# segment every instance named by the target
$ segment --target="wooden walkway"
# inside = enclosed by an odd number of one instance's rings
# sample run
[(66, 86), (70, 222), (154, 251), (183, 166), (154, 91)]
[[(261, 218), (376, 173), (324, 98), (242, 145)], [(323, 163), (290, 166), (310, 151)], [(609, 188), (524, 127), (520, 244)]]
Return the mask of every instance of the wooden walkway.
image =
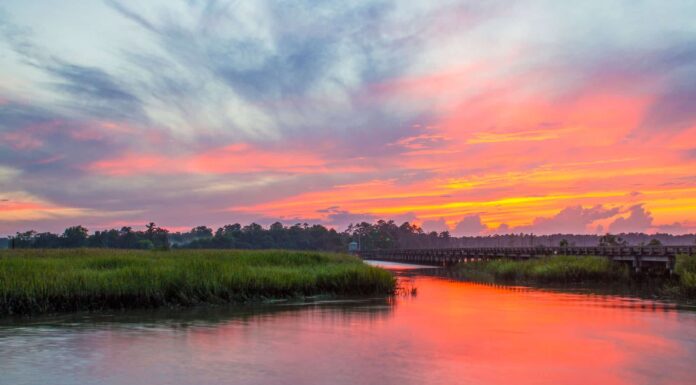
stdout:
[(676, 254), (696, 255), (696, 245), (692, 246), (624, 247), (493, 247), (471, 248), (419, 249), (367, 250), (356, 252), (362, 259), (377, 260), (430, 265), (447, 265), (465, 262), (501, 258), (519, 260), (560, 255), (585, 256), (604, 256), (615, 262), (630, 264), (637, 272), (644, 268), (663, 267), (672, 272), (675, 266)]

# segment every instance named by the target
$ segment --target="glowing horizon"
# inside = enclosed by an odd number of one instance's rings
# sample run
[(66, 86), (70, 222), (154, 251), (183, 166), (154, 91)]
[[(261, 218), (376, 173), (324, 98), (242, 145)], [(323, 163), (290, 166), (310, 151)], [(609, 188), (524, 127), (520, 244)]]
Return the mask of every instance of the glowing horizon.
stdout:
[(414, 222), (429, 230), (448, 230), (455, 235), (506, 233), (696, 232), (696, 43), (695, 4), (687, 1), (656, 2), (590, 1), (573, 8), (555, 1), (493, 2), (441, 1), (409, 4), (396, 1), (361, 1), (352, 3), (194, 2), (78, 1), (28, 3), (9, 0), (0, 9), (0, 235), (30, 229), (55, 231), (79, 223), (93, 230), (152, 221), (173, 229), (241, 223), (318, 223), (342, 229), (351, 222), (385, 219)]

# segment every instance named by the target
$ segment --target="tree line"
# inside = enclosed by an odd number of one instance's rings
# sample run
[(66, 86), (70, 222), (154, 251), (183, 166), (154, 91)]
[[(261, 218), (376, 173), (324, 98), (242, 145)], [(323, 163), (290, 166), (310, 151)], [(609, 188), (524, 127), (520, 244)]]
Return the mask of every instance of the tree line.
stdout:
[(237, 223), (223, 226), (215, 230), (206, 226), (197, 226), (186, 232), (171, 232), (151, 222), (146, 225), (146, 229), (137, 231), (130, 227), (97, 231), (90, 233), (88, 229), (80, 225), (66, 228), (61, 234), (33, 231), (18, 232), (7, 240), (8, 247), (19, 248), (71, 248), (78, 247), (142, 249), (195, 248), (218, 249), (232, 248), (241, 249), (267, 249), (271, 248), (309, 250), (346, 251), (350, 242), (356, 242), (361, 249), (372, 249), (442, 247), (451, 247), (453, 239), (448, 232), (425, 232), (418, 226), (407, 222), (397, 226), (393, 221), (380, 220), (375, 223), (362, 222), (350, 225), (345, 231), (339, 232), (334, 229), (317, 224), (300, 223), (289, 226), (276, 222), (267, 227), (254, 223), (243, 226)]
[(131, 227), (123, 227), (119, 230), (115, 229), (99, 231), (89, 234), (88, 229), (80, 225), (66, 228), (61, 235), (49, 232), (37, 232), (33, 230), (22, 232), (17, 232), (15, 236), (9, 237), (8, 242), (8, 247), (15, 248), (70, 248), (83, 247), (106, 248), (135, 249), (165, 249), (170, 247), (169, 231), (160, 227), (153, 223), (148, 223), (144, 231), (136, 231)]
[(19, 232), (8, 239), (0, 239), (0, 246), (19, 248), (65, 248), (82, 247), (136, 249), (201, 248), (212, 249), (267, 249), (271, 248), (305, 250), (345, 251), (352, 241), (361, 249), (483, 247), (585, 246), (660, 245), (676, 245), (695, 244), (696, 238), (694, 234), (681, 235), (659, 234), (649, 235), (640, 233), (595, 235), (556, 234), (539, 236), (525, 233), (497, 235), (454, 237), (448, 232), (427, 232), (417, 225), (406, 222), (400, 225), (392, 221), (380, 220), (374, 223), (362, 222), (350, 225), (342, 232), (317, 224), (300, 223), (289, 226), (277, 222), (265, 227), (255, 223), (243, 226), (237, 223), (223, 226), (215, 230), (206, 226), (197, 226), (186, 232), (171, 232), (151, 222), (146, 225), (144, 230), (135, 230), (131, 227), (90, 232), (83, 226), (68, 227), (60, 234), (33, 231)]

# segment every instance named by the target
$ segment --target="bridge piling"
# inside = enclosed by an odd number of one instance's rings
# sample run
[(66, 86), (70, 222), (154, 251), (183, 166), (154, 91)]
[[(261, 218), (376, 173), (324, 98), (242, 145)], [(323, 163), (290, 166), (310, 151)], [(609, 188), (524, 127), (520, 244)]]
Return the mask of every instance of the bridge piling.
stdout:
[(633, 261), (633, 265), (635, 273), (640, 273), (642, 265), (642, 262), (640, 256), (634, 256)]

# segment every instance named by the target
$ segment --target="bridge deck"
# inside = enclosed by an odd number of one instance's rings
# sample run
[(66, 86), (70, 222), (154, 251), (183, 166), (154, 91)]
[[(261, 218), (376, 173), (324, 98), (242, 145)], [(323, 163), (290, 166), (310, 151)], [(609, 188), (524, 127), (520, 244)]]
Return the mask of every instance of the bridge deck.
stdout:
[(676, 255), (684, 254), (689, 255), (696, 255), (696, 246), (664, 246), (642, 247), (540, 247), (492, 247), (470, 248), (424, 249), (365, 250), (357, 252), (362, 259), (372, 259), (419, 264), (427, 264), (444, 265), (477, 260), (500, 258), (517, 259), (525, 259), (561, 255), (586, 256), (604, 256), (616, 262), (629, 263), (638, 271), (644, 266), (661, 265), (673, 272)]

